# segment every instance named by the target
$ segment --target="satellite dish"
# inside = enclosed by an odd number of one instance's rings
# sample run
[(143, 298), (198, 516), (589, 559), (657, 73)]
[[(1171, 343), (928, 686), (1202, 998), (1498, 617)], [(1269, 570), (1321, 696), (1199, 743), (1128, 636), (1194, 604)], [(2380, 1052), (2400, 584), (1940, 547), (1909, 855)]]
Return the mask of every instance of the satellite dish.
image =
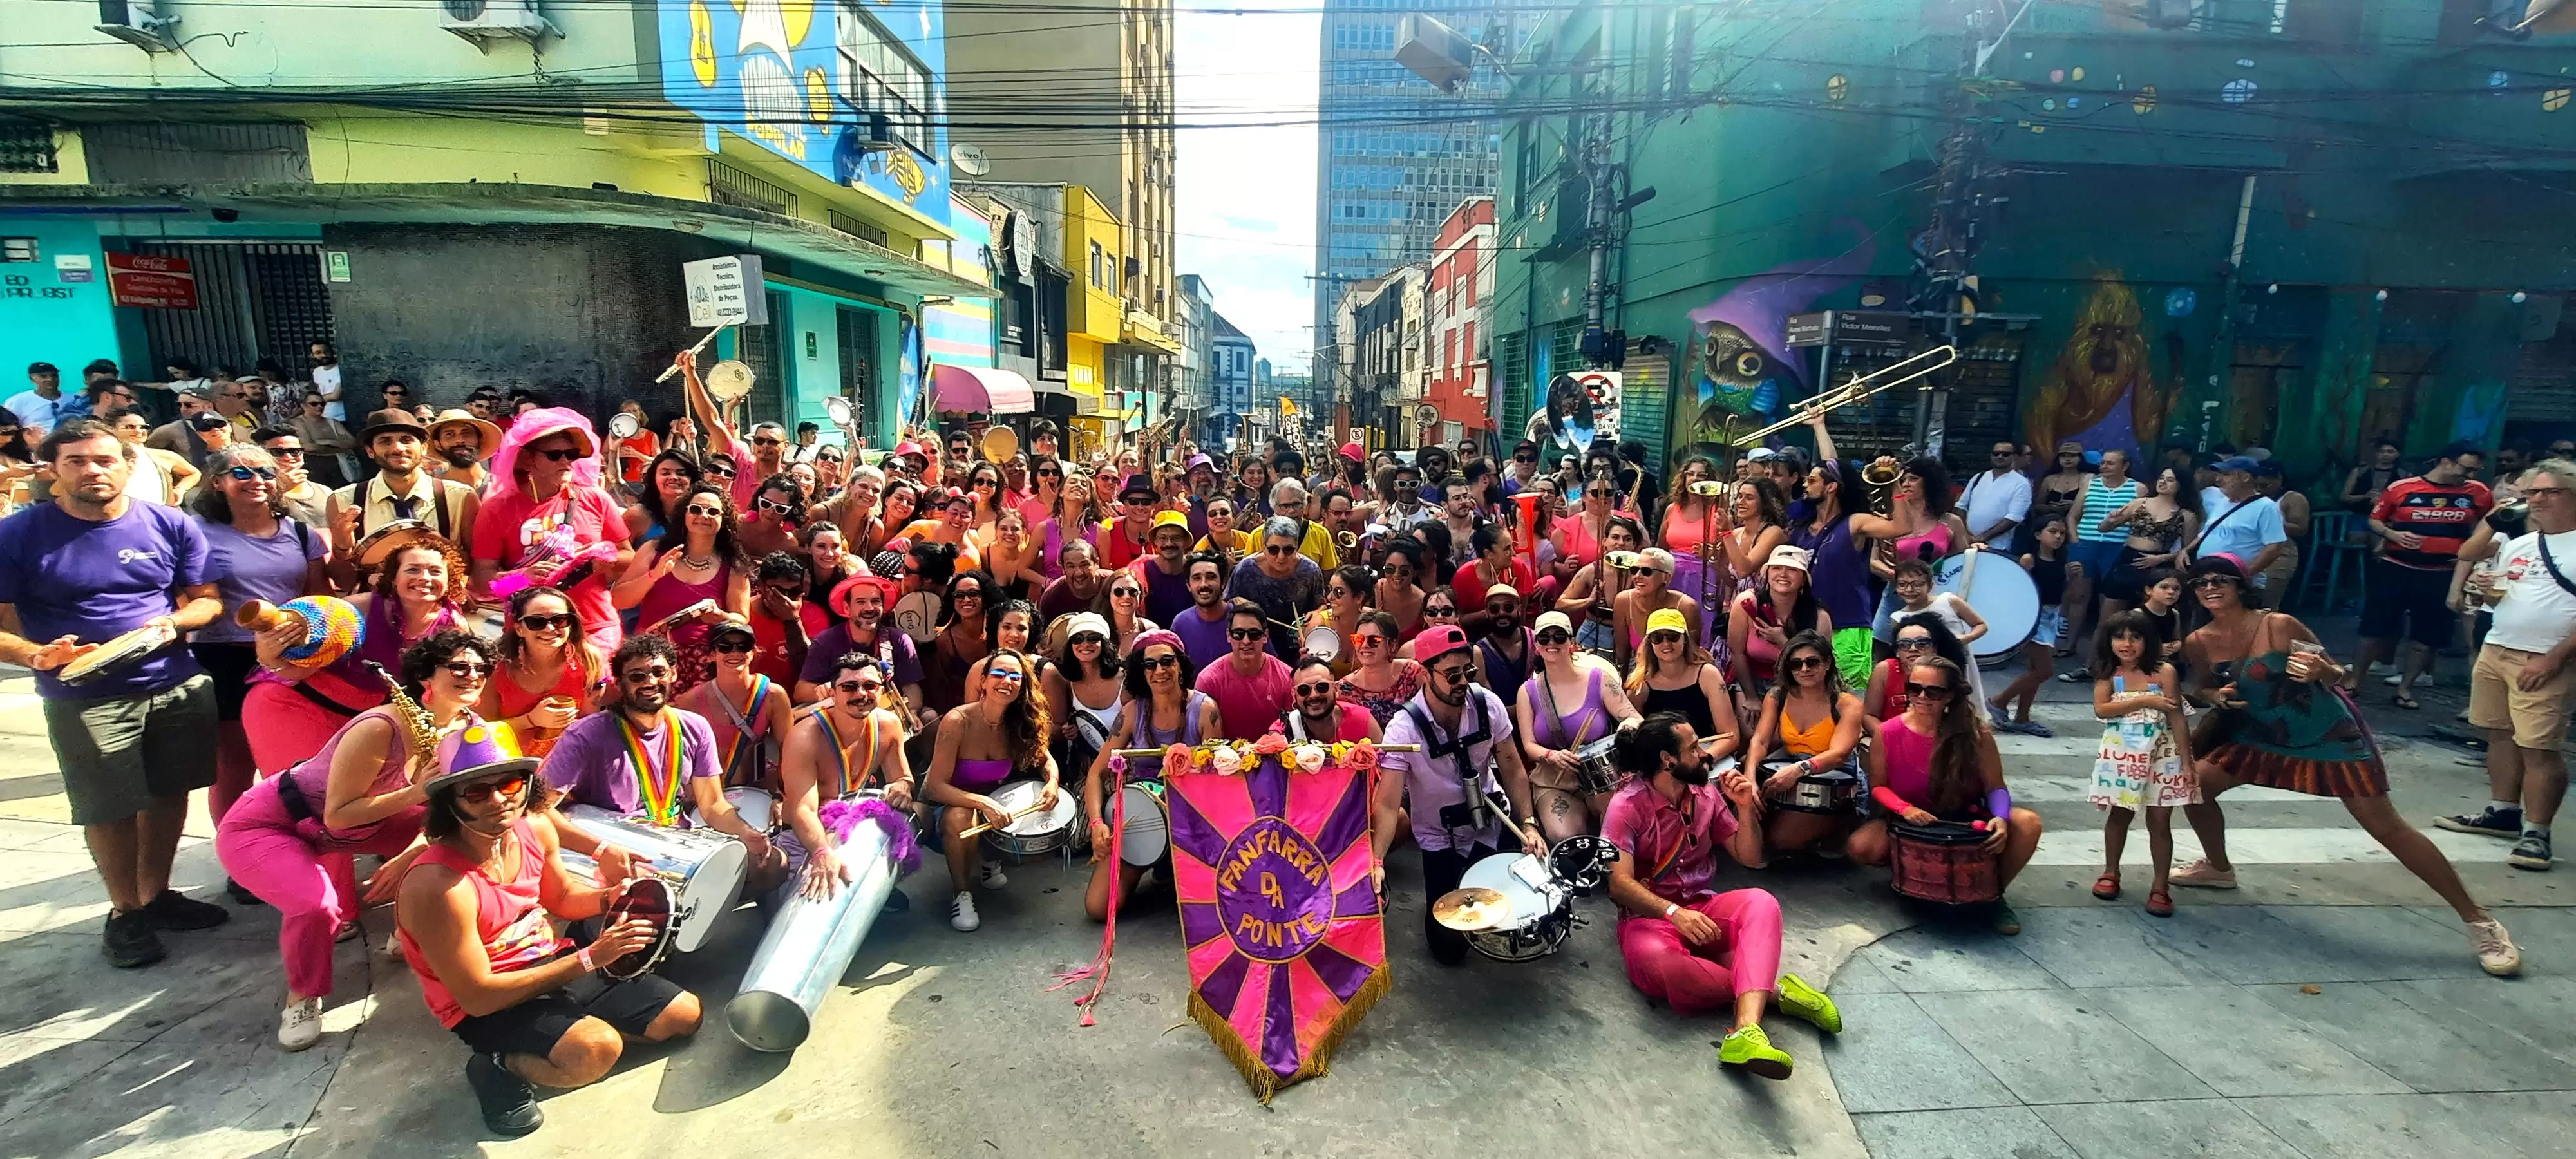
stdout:
[(950, 150), (951, 163), (960, 172), (971, 177), (979, 177), (988, 174), (991, 167), (989, 157), (980, 146), (960, 143), (952, 146)]

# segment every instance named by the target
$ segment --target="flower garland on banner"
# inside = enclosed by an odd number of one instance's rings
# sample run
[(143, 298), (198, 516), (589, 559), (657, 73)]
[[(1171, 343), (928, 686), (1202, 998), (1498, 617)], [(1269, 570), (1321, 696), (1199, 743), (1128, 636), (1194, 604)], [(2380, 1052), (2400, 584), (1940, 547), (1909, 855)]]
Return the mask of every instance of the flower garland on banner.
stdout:
[[(1192, 746), (1177, 744), (1169, 746), (1161, 756), (1165, 778), (1206, 771), (1228, 776), (1242, 775), (1264, 758), (1277, 758), (1285, 769), (1311, 774), (1330, 766), (1347, 766), (1362, 772), (1373, 772), (1378, 766), (1380, 753), (1371, 742), (1293, 743), (1279, 734), (1267, 734), (1256, 741), (1214, 741)], [(1110, 771), (1123, 774), (1128, 766), (1125, 756), (1112, 756)]]

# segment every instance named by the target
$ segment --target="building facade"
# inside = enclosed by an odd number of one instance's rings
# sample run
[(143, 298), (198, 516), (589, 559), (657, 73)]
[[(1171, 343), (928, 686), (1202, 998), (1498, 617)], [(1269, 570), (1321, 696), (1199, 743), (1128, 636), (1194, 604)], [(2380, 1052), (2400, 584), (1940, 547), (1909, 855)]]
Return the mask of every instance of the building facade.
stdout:
[(1426, 321), (1424, 306), (1429, 269), (1426, 262), (1403, 266), (1351, 287), (1337, 312), (1347, 341), (1339, 402), (1347, 406), (1348, 437), (1371, 448), (1416, 446), (1422, 431), (1438, 427), (1438, 418), (1423, 411), (1428, 368), (1421, 350)]
[[(1782, 414), (1818, 388), (1939, 344), (1961, 354), (1930, 396), (1897, 389), (1831, 418), (1837, 444), (1862, 455), (1936, 438), (1958, 468), (1998, 437), (2111, 447), (2270, 447), (2296, 487), (2329, 487), (2385, 433), (2417, 457), (2458, 438), (2490, 444), (2576, 435), (2576, 319), (2561, 320), (2576, 281), (2576, 238), (2529, 197), (2564, 187), (2576, 36), (2550, 32), (2514, 42), (2478, 25), (2488, 5), (2427, 0), (2342, 4), (2225, 0), (2168, 5), (2034, 5), (2008, 35), (1995, 6), (1887, 1), (1809, 22), (1719, 21), (1704, 9), (1582, 5), (1551, 17), (1518, 59), (1497, 209), (1498, 263), (1491, 341), (1507, 436), (1517, 434), (1568, 368), (1624, 357), (1621, 432), (1677, 455), (1711, 448)], [(1842, 321), (1815, 346), (1789, 344), (1789, 318), (1832, 309)], [(1584, 347), (1595, 300), (1603, 336)]]
[(1443, 221), (1463, 198), (1491, 195), (1499, 168), (1499, 125), (1485, 118), (1503, 92), (1499, 70), (1480, 66), (1459, 94), (1442, 93), (1395, 62), (1399, 20), (1410, 12), (1433, 16), (1507, 59), (1539, 11), (1516, 3), (1389, 5), (1380, 0), (1325, 0), (1318, 45), (1320, 78), (1316, 210), (1316, 376), (1330, 377), (1336, 305), (1349, 284), (1432, 256)]
[(1210, 424), (1220, 438), (1229, 435), (1240, 437), (1244, 432), (1244, 421), (1254, 410), (1254, 370), (1257, 354), (1254, 342), (1219, 313), (1211, 313), (1211, 391)]
[(1195, 440), (1222, 439), (1223, 432), (1211, 429), (1213, 350), (1213, 307), (1208, 287), (1200, 276), (1184, 274), (1176, 280), (1177, 302), (1174, 337), (1182, 349), (1175, 361), (1174, 409), (1179, 419), (1179, 428)]
[(444, 405), (487, 383), (601, 411), (636, 396), (659, 418), (679, 410), (676, 386), (651, 382), (676, 350), (695, 342), (682, 263), (735, 254), (760, 257), (767, 323), (728, 330), (715, 350), (752, 365), (758, 383), (746, 406), (752, 420), (823, 419), (822, 398), (845, 395), (881, 445), (916, 408), (926, 374), (924, 297), (965, 306), (994, 292), (958, 265), (939, 104), (946, 73), (941, 9), (934, 3), (892, 17), (855, 1), (783, 14), (665, 0), (615, 6), (495, 7), (466, 17), (436, 6), (268, 8), (163, 0), (157, 12), (176, 25), (102, 31), (97, 8), (4, 0), (13, 83), (0, 98), (0, 291), (0, 360), (77, 366), (102, 356), (149, 381), (174, 357), (241, 370), (266, 357), (300, 373), (310, 340), (337, 341), (353, 413), (374, 405), (377, 383), (398, 377)]
[(1011, 0), (958, 0), (945, 6), (949, 64), (960, 80), (947, 88), (946, 112), (958, 143), (969, 145), (978, 180), (1002, 184), (1060, 184), (1081, 187), (1100, 214), (1081, 221), (1109, 228), (1116, 236), (1092, 237), (1114, 261), (1097, 271), (1085, 270), (1087, 286), (1116, 305), (1115, 326), (1095, 311), (1091, 327), (1076, 326), (1077, 342), (1097, 343), (1098, 406), (1081, 417), (1096, 436), (1113, 442), (1139, 432), (1170, 404), (1181, 349), (1174, 317), (1180, 308), (1175, 280), (1172, 5), (1166, 0), (1132, 4), (1106, 0), (1068, 0), (1035, 10)]
[(1425, 405), (1438, 416), (1438, 431), (1423, 430), (1423, 439), (1450, 444), (1494, 429), (1489, 359), (1485, 342), (1491, 336), (1487, 316), (1494, 287), (1494, 199), (1482, 196), (1461, 202), (1441, 228), (1425, 285)]
[[(1010, 184), (979, 182), (965, 188), (998, 203), (1011, 221), (1029, 223), (1012, 234), (1012, 264), (1031, 272), (1004, 298), (1006, 335), (1024, 287), (1036, 327), (1023, 327), (1019, 356), (1061, 361), (1061, 368), (1041, 364), (1041, 377), (1032, 379), (1041, 415), (1058, 419), (1070, 431), (1073, 452), (1111, 447), (1141, 430), (1146, 419), (1144, 396), (1149, 383), (1156, 391), (1163, 348), (1138, 342), (1129, 301), (1120, 291), (1128, 232), (1092, 190), (1071, 184)], [(1049, 347), (1051, 335), (1061, 334), (1061, 352)], [(1049, 321), (1060, 314), (1060, 330), (1050, 328)]]

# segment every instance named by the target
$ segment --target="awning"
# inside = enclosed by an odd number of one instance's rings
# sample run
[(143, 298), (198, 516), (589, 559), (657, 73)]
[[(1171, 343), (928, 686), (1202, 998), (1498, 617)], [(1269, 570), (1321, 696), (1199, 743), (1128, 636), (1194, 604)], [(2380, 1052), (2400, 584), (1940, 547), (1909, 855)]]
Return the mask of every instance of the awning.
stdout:
[(942, 412), (981, 412), (997, 414), (1029, 413), (1035, 410), (1034, 392), (1029, 382), (1017, 372), (997, 368), (973, 367), (934, 363), (932, 367), (933, 409)]

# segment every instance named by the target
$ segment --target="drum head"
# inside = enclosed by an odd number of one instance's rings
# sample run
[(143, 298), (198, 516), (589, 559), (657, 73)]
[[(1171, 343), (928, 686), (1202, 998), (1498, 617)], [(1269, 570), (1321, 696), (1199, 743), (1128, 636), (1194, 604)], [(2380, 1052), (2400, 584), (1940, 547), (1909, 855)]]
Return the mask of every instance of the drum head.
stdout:
[(750, 786), (740, 786), (725, 790), (723, 795), (747, 824), (760, 831), (766, 832), (775, 828), (778, 810), (776, 797), (764, 789)]
[(400, 520), (386, 524), (370, 533), (357, 544), (357, 564), (362, 569), (375, 569), (398, 551), (437, 534), (429, 525), (417, 520)]
[(1559, 841), (1549, 852), (1549, 861), (1557, 875), (1578, 891), (1589, 891), (1605, 884), (1618, 856), (1618, 848), (1606, 839), (1595, 835), (1581, 834)]
[(603, 928), (630, 919), (640, 919), (652, 925), (655, 935), (646, 946), (604, 966), (601, 972), (612, 980), (627, 981), (650, 971), (671, 948), (676, 933), (673, 899), (668, 885), (658, 877), (644, 876), (631, 881), (615, 895), (603, 916)]
[(58, 678), (65, 684), (78, 684), (124, 664), (141, 658), (169, 641), (160, 627), (148, 625), (119, 635), (59, 669)]
[(755, 374), (746, 362), (728, 359), (718, 362), (708, 370), (704, 381), (708, 393), (720, 401), (732, 401), (750, 395), (755, 383)]
[(1330, 625), (1319, 624), (1308, 629), (1302, 638), (1302, 646), (1306, 654), (1329, 662), (1338, 658), (1340, 648), (1339, 637)]
[(942, 612), (943, 599), (933, 592), (922, 590), (905, 595), (897, 600), (891, 611), (894, 624), (918, 645), (927, 644), (933, 635)]
[[(2009, 557), (1999, 552), (1970, 552), (1940, 562), (1935, 573), (1935, 591), (1957, 595), (1989, 624), (1988, 632), (1971, 646), (1972, 655), (1979, 660), (2001, 660), (2018, 652), (2037, 628), (2041, 607), (2036, 583)], [(1977, 561), (1971, 577), (1967, 564), (1973, 557)]]
[(1121, 860), (1127, 864), (1142, 867), (1155, 865), (1163, 859), (1168, 849), (1168, 813), (1161, 798), (1141, 785), (1127, 785), (1120, 790), (1125, 817), (1119, 847)]
[(608, 432), (611, 437), (622, 440), (632, 438), (639, 433), (640, 425), (637, 419), (631, 414), (621, 412), (609, 419)]
[(1557, 908), (1565, 899), (1552, 896), (1550, 886), (1556, 883), (1546, 861), (1523, 852), (1489, 855), (1473, 863), (1461, 877), (1460, 888), (1478, 888), (1490, 890), (1502, 895), (1509, 910), (1506, 920), (1494, 928), (1507, 930), (1525, 928), (1535, 924)]
[(836, 426), (847, 426), (851, 424), (853, 416), (852, 406), (843, 396), (833, 395), (825, 397), (822, 404), (826, 412), (827, 418)]
[(1032, 811), (1043, 794), (1044, 783), (1033, 781), (1013, 781), (992, 793), (994, 800), (1015, 817), (1014, 822), (998, 831), (1017, 837), (1041, 836), (1062, 831), (1072, 824), (1079, 806), (1072, 793), (1059, 789), (1056, 801), (1047, 809)]
[(731, 910), (741, 894), (748, 863), (746, 848), (741, 842), (723, 837), (719, 846), (689, 872), (685, 883), (679, 889), (674, 948), (682, 952), (693, 952), (704, 945), (716, 924)]

